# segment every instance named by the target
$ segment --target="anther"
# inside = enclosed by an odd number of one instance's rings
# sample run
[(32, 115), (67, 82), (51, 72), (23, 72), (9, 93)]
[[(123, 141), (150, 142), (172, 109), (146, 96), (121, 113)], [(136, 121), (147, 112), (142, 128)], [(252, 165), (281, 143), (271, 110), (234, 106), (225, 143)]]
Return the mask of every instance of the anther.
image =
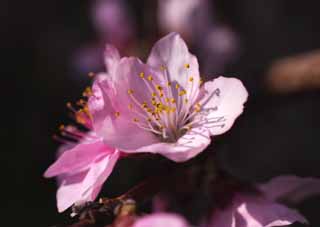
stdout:
[(184, 90), (183, 90), (179, 92), (179, 96), (182, 96), (186, 94), (187, 92)]
[(148, 106), (146, 102), (144, 102), (141, 104), (142, 108), (147, 108)]
[(148, 78), (149, 81), (153, 81), (153, 79), (152, 75), (149, 75)]
[(156, 85), (156, 89), (160, 91), (164, 89), (159, 85)]
[(115, 112), (115, 116), (116, 118), (120, 117), (120, 112), (116, 111), (118, 112)]
[(142, 72), (139, 74), (140, 78), (144, 78), (144, 73)]
[(190, 64), (185, 64), (185, 66), (184, 64), (185, 68), (189, 69), (190, 68)]
[(179, 89), (180, 85), (178, 84), (176, 84), (175, 87), (177, 89)]
[(129, 95), (133, 94), (135, 92), (131, 89), (127, 89), (129, 90), (127, 91)]
[(137, 123), (138, 121), (139, 123), (139, 119), (137, 118), (133, 118), (133, 122)]
[(189, 82), (193, 82), (194, 78), (192, 77), (190, 77), (189, 80)]
[(90, 87), (86, 87), (83, 93), (81, 94), (85, 97), (89, 97), (93, 94), (91, 88)]

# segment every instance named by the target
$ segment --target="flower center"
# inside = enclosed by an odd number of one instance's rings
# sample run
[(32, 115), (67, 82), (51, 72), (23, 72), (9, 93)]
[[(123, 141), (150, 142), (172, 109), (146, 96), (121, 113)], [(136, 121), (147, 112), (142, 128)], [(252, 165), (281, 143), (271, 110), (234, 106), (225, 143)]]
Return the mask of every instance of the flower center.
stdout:
[[(193, 76), (189, 75), (190, 64), (185, 64), (186, 75), (180, 75), (189, 77), (187, 86), (183, 87), (176, 81), (170, 81), (167, 69), (163, 65), (161, 69), (164, 79), (161, 80), (161, 84), (157, 84), (153, 75), (145, 75), (144, 71), (138, 75), (147, 88), (145, 101), (140, 101), (144, 99), (136, 96), (136, 92), (132, 89), (128, 89), (127, 92), (132, 102), (128, 105), (128, 109), (134, 114), (132, 121), (138, 127), (151, 132), (160, 137), (163, 142), (174, 142), (185, 133), (192, 128), (193, 124), (192, 120), (193, 116), (200, 111), (201, 107), (200, 103), (195, 103), (197, 94), (197, 90), (200, 84), (195, 84)], [(120, 113), (116, 111), (115, 116), (120, 118)]]

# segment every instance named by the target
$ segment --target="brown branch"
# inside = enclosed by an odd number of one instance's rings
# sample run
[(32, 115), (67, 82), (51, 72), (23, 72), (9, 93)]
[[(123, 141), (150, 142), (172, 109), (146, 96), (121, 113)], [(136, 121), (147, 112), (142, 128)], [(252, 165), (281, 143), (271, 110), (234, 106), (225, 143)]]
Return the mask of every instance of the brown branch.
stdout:
[(320, 89), (320, 50), (316, 50), (311, 52), (291, 57), (289, 57), (274, 61), (271, 66), (267, 73), (266, 80), (268, 86), (271, 91), (277, 93), (287, 93), (309, 89)]

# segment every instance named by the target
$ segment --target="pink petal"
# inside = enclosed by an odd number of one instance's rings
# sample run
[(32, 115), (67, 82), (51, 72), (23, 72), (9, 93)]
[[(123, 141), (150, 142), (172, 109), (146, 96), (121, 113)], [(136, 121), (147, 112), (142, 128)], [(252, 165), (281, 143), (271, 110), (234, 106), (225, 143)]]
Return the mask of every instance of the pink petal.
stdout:
[(280, 176), (272, 179), (268, 182), (264, 184), (260, 184), (258, 187), (265, 195), (268, 199), (276, 201), (276, 200), (281, 201), (289, 202), (294, 204), (298, 203), (307, 198), (320, 194), (320, 179), (314, 178), (305, 178), (294, 176)]
[(57, 196), (57, 207), (59, 212), (62, 212), (74, 204), (75, 202), (82, 201), (86, 200), (88, 198), (83, 198), (82, 193), (78, 193), (82, 191), (82, 185), (81, 183), (87, 173), (86, 171), (72, 175), (64, 175), (64, 178), (60, 178), (61, 182), (59, 189), (58, 187)]
[(113, 152), (115, 153), (105, 155), (91, 164), (89, 170), (74, 174), (65, 174), (61, 180), (61, 183), (57, 192), (57, 201), (58, 211), (62, 212), (77, 202), (93, 201), (98, 194), (104, 182), (111, 173), (113, 169), (115, 164), (119, 157), (119, 152)]
[[(161, 39), (154, 45), (147, 61), (147, 64), (158, 69), (165, 67), (170, 81), (177, 83), (183, 88), (187, 91), (188, 99), (193, 102), (192, 97), (196, 97), (199, 91), (198, 86), (200, 82), (199, 69), (197, 58), (194, 55), (190, 54), (187, 46), (179, 34), (175, 33), (171, 33)], [(193, 77), (193, 83), (189, 82), (190, 77)], [(173, 93), (177, 92), (173, 88)]]
[(210, 143), (210, 138), (208, 130), (204, 128), (193, 128), (184, 135), (178, 139), (177, 143), (156, 143), (149, 146), (146, 146), (138, 149), (136, 152), (146, 152), (157, 153), (162, 155), (174, 161), (179, 162), (183, 162), (188, 160), (194, 157), (205, 149)]
[(144, 146), (159, 142), (155, 135), (150, 132), (140, 128), (134, 124), (131, 118), (123, 114), (117, 119), (113, 119), (110, 117), (105, 119), (103, 123), (103, 127), (99, 133), (104, 136), (104, 141), (111, 146), (116, 148), (125, 152), (134, 152), (138, 149)]
[(147, 215), (137, 220), (132, 227), (189, 227), (189, 225), (185, 219), (179, 215), (175, 214), (167, 213), (156, 213), (148, 215)]
[(89, 111), (92, 117), (93, 129), (97, 132), (101, 129), (102, 125), (102, 123), (105, 119), (107, 117), (115, 112), (113, 108), (112, 101), (112, 93), (113, 93), (111, 85), (111, 77), (108, 75), (103, 75), (105, 76), (101, 76), (95, 80), (92, 86), (92, 97), (91, 95), (88, 101), (88, 105)]
[(219, 135), (229, 130), (232, 126), (236, 118), (241, 114), (243, 110), (243, 106), (247, 99), (248, 95), (246, 90), (241, 81), (235, 78), (231, 78), (219, 77), (219, 78), (206, 82), (201, 89), (200, 94), (204, 97), (199, 101), (202, 107), (202, 111), (194, 118), (203, 123), (203, 126), (209, 129), (211, 135)]
[[(123, 111), (128, 112), (133, 112), (128, 108), (128, 104), (135, 104), (131, 97), (128, 93), (128, 90), (132, 90), (135, 97), (139, 103), (146, 102), (150, 106), (152, 106), (151, 102), (152, 94), (150, 89), (151, 87), (154, 92), (154, 85), (164, 85), (166, 81), (164, 76), (161, 74), (160, 70), (155, 70), (150, 67), (139, 60), (138, 58), (131, 57), (129, 58), (122, 58), (119, 64), (113, 80), (113, 85), (116, 91), (116, 103), (118, 103), (118, 108)], [(144, 75), (144, 80), (139, 76), (142, 72)], [(148, 76), (152, 76), (152, 81), (147, 80)], [(138, 105), (137, 111), (141, 109)]]
[[(97, 124), (100, 127), (95, 127), (98, 134), (103, 137), (106, 143), (121, 150), (134, 150), (142, 146), (149, 145), (158, 141), (154, 134), (138, 126), (133, 120), (133, 119), (137, 118), (141, 124), (147, 124), (147, 117), (146, 112), (141, 106), (144, 101), (150, 106), (152, 106), (151, 101), (152, 96), (146, 83), (149, 83), (151, 87), (150, 81), (145, 81), (139, 76), (141, 72), (146, 76), (153, 75), (153, 83), (158, 84), (162, 83), (160, 75), (148, 66), (142, 63), (139, 59), (133, 58), (122, 58), (116, 72), (116, 76), (110, 85), (114, 90), (114, 96), (111, 91), (107, 94), (108, 84), (102, 84), (100, 85), (102, 93), (107, 95), (102, 99), (113, 100), (109, 107), (112, 106), (113, 110), (111, 111), (102, 109), (95, 111), (93, 119), (95, 123), (95, 116), (102, 116)], [(127, 93), (132, 90), (134, 98)], [(119, 116), (115, 116), (117, 112)], [(130, 104), (133, 107), (129, 108)]]
[(117, 68), (118, 64), (120, 60), (120, 55), (118, 51), (114, 46), (110, 45), (106, 45), (105, 51), (104, 53), (104, 57), (105, 63), (107, 70), (108, 74), (112, 76), (115, 72)]
[(224, 209), (215, 210), (212, 217), (208, 227), (213, 227), (217, 226), (222, 227), (268, 227), (289, 225), (295, 222), (307, 223), (306, 219), (296, 211), (288, 208), (280, 204), (269, 201), (262, 197), (256, 196), (238, 194), (236, 195), (232, 204)]
[(97, 139), (90, 141), (86, 141), (77, 145), (69, 150), (63, 152), (56, 162), (51, 165), (47, 170), (44, 175), (46, 177), (51, 177), (65, 173), (74, 173), (82, 170), (86, 168), (98, 157), (109, 152), (111, 152), (110, 148), (106, 147), (106, 146), (101, 139)]
[(95, 188), (101, 186), (109, 176), (111, 173), (115, 165), (119, 158), (120, 153), (119, 151), (115, 151), (112, 153), (108, 154), (101, 158), (97, 160), (92, 164), (90, 169), (83, 182), (83, 185), (88, 185), (90, 189), (91, 188), (93, 187)]

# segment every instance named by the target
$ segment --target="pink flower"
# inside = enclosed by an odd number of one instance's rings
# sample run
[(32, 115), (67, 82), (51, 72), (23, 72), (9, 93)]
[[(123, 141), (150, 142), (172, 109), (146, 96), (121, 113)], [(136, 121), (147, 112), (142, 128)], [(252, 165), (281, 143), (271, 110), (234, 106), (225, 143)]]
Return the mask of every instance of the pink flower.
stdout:
[(206, 226), (211, 227), (219, 226), (220, 227), (268, 227), (289, 225), (295, 222), (307, 223), (307, 220), (295, 210), (289, 208), (281, 203), (283, 200), (296, 203), (309, 196), (319, 194), (320, 190), (320, 180), (312, 178), (301, 178), (294, 176), (283, 176), (272, 179), (269, 183), (258, 185), (259, 193), (255, 194), (253, 193), (237, 192), (234, 196), (230, 204), (223, 208), (217, 208), (214, 210), (210, 220)]
[(85, 91), (83, 95), (89, 97), (88, 103), (81, 99), (78, 104), (83, 108), (77, 111), (69, 103), (69, 107), (74, 113), (76, 121), (88, 129), (90, 133), (84, 133), (74, 127), (62, 127), (62, 135), (72, 139), (78, 140), (78, 144), (72, 144), (45, 173), (45, 177), (59, 176), (60, 182), (57, 197), (58, 210), (62, 212), (76, 202), (91, 201), (95, 199), (105, 181), (111, 173), (120, 155), (120, 151), (129, 153), (144, 152), (159, 153), (175, 161), (185, 161), (193, 157), (205, 149), (210, 142), (210, 136), (224, 133), (231, 127), (235, 119), (242, 113), (243, 105), (247, 98), (247, 92), (240, 81), (236, 79), (220, 77), (212, 81), (207, 82), (200, 87), (201, 82), (196, 57), (190, 54), (186, 45), (179, 35), (172, 33), (159, 41), (153, 49), (146, 65), (136, 58), (120, 58), (118, 51), (109, 45), (106, 49), (105, 62), (108, 72), (97, 75), (92, 88)]
[(108, 73), (99, 75), (93, 86), (93, 94), (88, 101), (90, 113), (93, 117), (93, 129), (109, 145), (127, 153), (146, 152), (161, 154), (170, 159), (179, 162), (185, 161), (195, 156), (205, 149), (210, 144), (210, 136), (219, 135), (230, 129), (234, 121), (243, 112), (243, 105), (248, 95), (246, 90), (238, 79), (221, 77), (207, 82), (202, 85), (198, 65), (197, 58), (189, 53), (187, 46), (178, 34), (170, 33), (155, 44), (148, 59), (146, 65), (137, 58), (129, 57), (120, 58), (119, 54), (115, 48), (108, 46), (105, 59)]
[(180, 216), (176, 214), (166, 213), (153, 213), (155, 214), (147, 215), (139, 219), (134, 223), (132, 227), (188, 227), (190, 226), (183, 217)]

